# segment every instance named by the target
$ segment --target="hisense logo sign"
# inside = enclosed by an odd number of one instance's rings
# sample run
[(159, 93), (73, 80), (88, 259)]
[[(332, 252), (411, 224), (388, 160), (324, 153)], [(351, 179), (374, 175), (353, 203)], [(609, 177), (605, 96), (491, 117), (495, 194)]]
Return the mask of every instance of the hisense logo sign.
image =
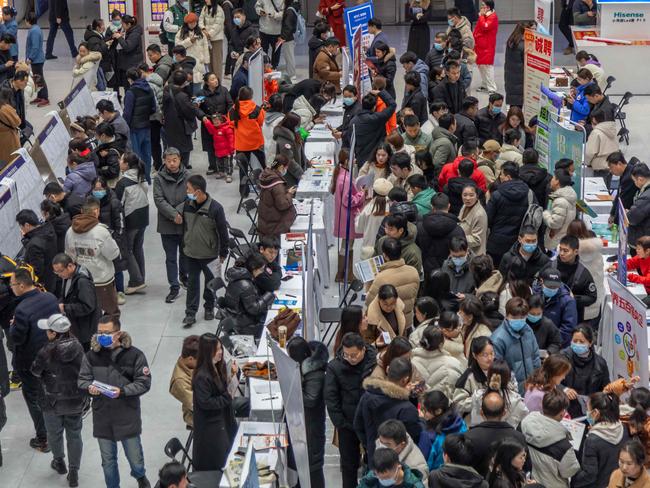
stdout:
[(615, 17), (613, 18), (644, 18), (645, 16), (646, 15), (642, 12), (614, 12), (613, 16)]

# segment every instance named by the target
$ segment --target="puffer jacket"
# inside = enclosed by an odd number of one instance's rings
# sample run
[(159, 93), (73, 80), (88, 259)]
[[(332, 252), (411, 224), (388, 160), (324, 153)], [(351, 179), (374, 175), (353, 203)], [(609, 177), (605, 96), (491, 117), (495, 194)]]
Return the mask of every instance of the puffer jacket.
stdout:
[(547, 487), (569, 488), (569, 479), (581, 469), (570, 441), (571, 436), (567, 429), (560, 422), (545, 416), (540, 412), (532, 412), (523, 419), (521, 425), (521, 430), (526, 439), (533, 467), (532, 476), (535, 481)]
[(533, 164), (524, 164), (520, 167), (519, 172), (520, 179), (524, 181), (533, 192), (536, 198), (538, 203), (542, 208), (546, 208), (548, 187), (551, 177), (546, 168), (541, 167), (539, 164), (531, 163)]
[(487, 252), (492, 255), (502, 254), (516, 242), (520, 226), (528, 207), (528, 187), (522, 180), (512, 180), (500, 184), (487, 203), (486, 210), (490, 232), (487, 243)]
[(156, 112), (158, 107), (155, 94), (150, 84), (144, 79), (140, 78), (132, 83), (126, 93), (124, 99), (124, 107), (123, 116), (131, 130), (140, 129), (146, 129), (150, 128), (150, 119)]
[(548, 196), (551, 203), (550, 209), (543, 212), (543, 220), (546, 227), (544, 238), (544, 244), (547, 250), (555, 249), (559, 244), (561, 238), (565, 236), (567, 231), (568, 225), (576, 218), (576, 208), (577, 196), (575, 191), (571, 186), (567, 186), (554, 191)]
[(188, 170), (181, 166), (178, 173), (174, 175), (170, 174), (165, 166), (160, 169), (153, 182), (153, 199), (158, 211), (158, 215), (157, 232), (164, 235), (170, 234), (183, 235), (183, 224), (176, 224), (174, 221), (177, 215), (182, 214), (184, 204), (186, 200), (186, 182), (190, 175)]
[[(73, 76), (73, 80), (83, 77), (87, 73), (93, 69), (99, 64), (102, 59), (102, 54), (99, 52), (94, 52), (90, 51), (88, 55), (82, 57), (77, 55), (76, 63), (72, 71)], [(95, 91), (95, 83), (92, 83), (92, 85), (88, 87), (91, 91)]]
[[(430, 470), (434, 470), (439, 468), (444, 464), (443, 449), (444, 442), (447, 435), (465, 433), (468, 429), (463, 419), (452, 410), (447, 412), (444, 417), (438, 420), (438, 425), (433, 429), (426, 427), (423, 428), (418, 443), (419, 448), (427, 460), (427, 463)], [(431, 488), (435, 488), (434, 484)]]
[(515, 163), (521, 167), (523, 163), (522, 156), (522, 152), (519, 147), (504, 143), (501, 148), (501, 150), (496, 162), (497, 168), (497, 172), (500, 172), (502, 167), (504, 163), (509, 161)]
[(450, 132), (446, 129), (439, 127), (433, 131), (433, 141), (430, 147), (430, 152), (432, 157), (436, 179), (445, 164), (453, 162), (456, 157), (458, 141), (455, 135)]
[(217, 4), (216, 12), (213, 16), (210, 7), (204, 6), (201, 11), (198, 24), (200, 29), (206, 30), (209, 37), (209, 42), (223, 40), (224, 34), (225, 15), (221, 6)]
[[(516, 379), (512, 378), (507, 388), (506, 392), (508, 408), (502, 419), (503, 422), (506, 422), (514, 428), (517, 428), (521, 422), (529, 413), (525, 400), (518, 392), (518, 384)], [(485, 395), (485, 388), (480, 388), (472, 395), (472, 406), (469, 425), (473, 427), (483, 422), (483, 418), (481, 413), (483, 396)]]
[(98, 304), (95, 287), (90, 272), (83, 266), (77, 265), (74, 273), (70, 279), (64, 281), (61, 296), (61, 302), (63, 305), (63, 312), (70, 321), (72, 325), (71, 332), (82, 344), (89, 344), (91, 337), (97, 332), (97, 325), (102, 312)]
[(525, 273), (525, 278), (531, 282), (535, 279), (540, 271), (549, 265), (550, 259), (538, 246), (528, 260), (524, 260), (520, 252), (521, 244), (517, 240), (512, 246), (502, 257), (499, 268), (500, 273), (503, 277), (507, 277), (512, 265), (518, 266), (524, 264)]
[(63, 185), (64, 191), (83, 197), (91, 191), (92, 187), (92, 182), (97, 176), (95, 164), (93, 161), (87, 161), (77, 165), (75, 169), (70, 172), (66, 177)]
[[(420, 472), (412, 469), (409, 465), (402, 463), (401, 465), (403, 473), (403, 479), (399, 486), (402, 488), (422, 488), (427, 485), (424, 484), (426, 480), (422, 480), (422, 476)], [(371, 470), (359, 481), (358, 488), (380, 488), (382, 485), (379, 479), (374, 471)]]
[(289, 231), (297, 215), (293, 202), (292, 196), (288, 192), (288, 188), (284, 179), (274, 170), (266, 167), (261, 174), (259, 179), (260, 189), (260, 202), (258, 206), (258, 229), (260, 234), (266, 236), (276, 236)]
[(273, 294), (269, 293), (261, 294), (254, 284), (252, 275), (246, 268), (235, 266), (227, 270), (226, 274), (226, 278), (228, 282), (223, 301), (223, 306), (227, 310), (228, 314), (234, 317), (236, 322), (236, 329), (241, 330), (247, 327), (257, 326), (263, 318), (274, 299)]
[(292, 112), (300, 116), (300, 127), (306, 130), (311, 130), (314, 126), (313, 118), (317, 115), (316, 111), (305, 97), (303, 94), (294, 101)]
[[(204, 98), (199, 107), (198, 118), (202, 120), (205, 117), (210, 118), (215, 115), (219, 115), (226, 116), (233, 104), (233, 101), (228, 90), (221, 83), (213, 92), (204, 84), (201, 94)], [(201, 124), (201, 132), (202, 150), (206, 152), (214, 151), (213, 144), (213, 138), (210, 134), (205, 124)]]
[(130, 169), (123, 173), (122, 177), (118, 182), (115, 188), (115, 194), (122, 204), (124, 210), (125, 226), (125, 230), (145, 228), (149, 225), (148, 184), (144, 181), (140, 181), (138, 175), (138, 169)]
[(515, 332), (510, 326), (507, 319), (491, 335), (496, 359), (506, 360), (518, 384), (519, 393), (523, 395), (524, 391), (524, 382), (533, 371), (541, 365), (538, 346), (532, 329), (526, 325), (521, 331)]
[[(422, 255), (420, 249), (416, 244), (417, 226), (411, 222), (407, 222), (407, 233), (400, 238), (399, 241), (402, 247), (401, 257), (407, 265), (414, 267), (420, 274), (422, 269)], [(383, 243), (387, 237), (383, 236), (376, 241), (375, 248), (375, 255), (377, 256), (382, 255), (382, 249)]]
[(473, 50), (475, 46), (475, 42), (473, 34), (471, 28), (471, 24), (467, 17), (462, 16), (460, 22), (454, 27), (448, 26), (447, 31), (447, 35), (449, 35), (450, 31), (454, 28), (460, 31), (464, 47), (468, 48)]
[(613, 423), (600, 422), (591, 427), (583, 444), (581, 470), (576, 473), (572, 479), (572, 488), (607, 488), (611, 474), (618, 468), (618, 454), (623, 444), (629, 440), (629, 435), (620, 421)]
[(56, 235), (57, 243), (56, 249), (58, 254), (65, 251), (65, 236), (67, 232), (71, 225), (71, 219), (69, 215), (65, 212), (60, 215), (56, 217), (52, 218), (48, 220), (52, 226)]
[(117, 39), (117, 43), (122, 50), (118, 50), (117, 63), (117, 68), (120, 70), (125, 71), (132, 67), (140, 65), (144, 60), (144, 51), (142, 47), (144, 35), (144, 30), (142, 25), (136, 24), (125, 32), (123, 36)]
[(78, 379), (78, 387), (86, 392), (94, 380), (120, 388), (120, 394), (116, 399), (102, 395), (94, 396), (92, 401), (93, 419), (93, 434), (95, 438), (119, 441), (137, 436), (142, 433), (142, 422), (140, 404), (140, 396), (148, 392), (151, 386), (151, 374), (144, 352), (132, 346), (132, 340), (128, 333), (121, 331), (110, 348), (102, 348), (94, 335), (91, 341), (91, 349), (84, 355)]
[(193, 427), (193, 399), (192, 382), (193, 370), (188, 367), (182, 362), (182, 358), (179, 358), (176, 363), (170, 381), (169, 392), (182, 404), (183, 419), (187, 426)]
[(411, 360), (413, 365), (424, 379), (428, 390), (432, 389), (443, 392), (448, 398), (452, 398), (457, 381), (463, 373), (463, 367), (459, 361), (444, 350), (439, 350), (429, 351), (421, 347), (417, 347), (411, 351)]
[(272, 141), (275, 141), (276, 145), (274, 149), (274, 154), (280, 154), (286, 156), (290, 163), (288, 168), (287, 175), (292, 181), (288, 181), (292, 186), (297, 185), (302, 176), (305, 165), (305, 157), (303, 149), (303, 145), (296, 141), (296, 134), (285, 127), (278, 125), (273, 130), (273, 134)]
[(326, 372), (328, 361), (328, 351), (326, 345), (317, 341), (310, 341), (309, 345), (311, 352), (311, 356), (305, 359), (300, 365), (302, 384), (302, 394), (303, 398), (305, 427), (307, 436), (309, 467), (311, 472), (322, 469), (324, 464), (326, 433), (326, 413), (324, 395)]
[(418, 292), (420, 281), (418, 270), (412, 266), (406, 264), (404, 259), (401, 258), (397, 260), (385, 262), (380, 268), (379, 272), (376, 276), (366, 296), (366, 305), (370, 305), (377, 295), (381, 286), (388, 284), (392, 284), (397, 290), (399, 298), (404, 302), (404, 312), (406, 320), (406, 327), (410, 327), (413, 321), (413, 311)]
[(649, 183), (639, 190), (627, 215), (630, 226), (628, 232), (628, 243), (636, 243), (639, 237), (650, 235), (650, 183)]
[(472, 408), (472, 399), (475, 393), (487, 386), (487, 379), (484, 373), (478, 367), (474, 368), (468, 367), (458, 379), (454, 387), (453, 395), (449, 397), (453, 402), (455, 408), (458, 413), (464, 416), (467, 423), (469, 423), (470, 415)]
[(96, 52), (100, 54), (101, 58), (100, 67), (106, 72), (114, 71), (111, 62), (111, 58), (109, 54), (109, 48), (104, 37), (101, 33), (92, 30), (91, 26), (88, 26), (84, 34), (84, 41), (88, 43), (88, 50), (92, 52)]
[(488, 488), (488, 483), (475, 469), (469, 466), (453, 464), (454, 463), (446, 463), (438, 469), (431, 472), (429, 476), (429, 486), (440, 488)]
[(611, 153), (619, 150), (619, 146), (617, 134), (617, 124), (613, 121), (605, 121), (597, 124), (589, 135), (585, 149), (585, 163), (594, 170), (600, 171), (608, 169), (607, 158)]
[(449, 255), (449, 243), (453, 237), (465, 237), (465, 233), (459, 224), (458, 218), (454, 214), (438, 211), (436, 211), (425, 216), (418, 226), (416, 241), (422, 252), (423, 265), (425, 278), (434, 270), (440, 268)]
[[(253, 100), (244, 100), (239, 102), (239, 120), (235, 122), (235, 149), (238, 151), (254, 151), (259, 149), (265, 145), (261, 128), (265, 117), (265, 113), (264, 109), (257, 106)], [(234, 106), (229, 113), (230, 120), (234, 120), (235, 111)]]
[(121, 135), (116, 135), (113, 141), (100, 144), (95, 151), (98, 161), (96, 168), (97, 175), (105, 178), (111, 188), (114, 188), (120, 175), (119, 161), (126, 148), (127, 141)]
[[(544, 310), (543, 315), (551, 320), (560, 331), (562, 339), (562, 347), (568, 347), (571, 341), (572, 333), (576, 326), (578, 317), (576, 301), (573, 297), (570, 289), (564, 283), (552, 298), (544, 298)], [(533, 293), (542, 294), (542, 288), (537, 282), (533, 287)]]
[(83, 347), (74, 336), (65, 338), (61, 337), (56, 340), (48, 342), (39, 352), (31, 367), (32, 374), (41, 379), (44, 389), (44, 397), (43, 406), (44, 410), (58, 416), (67, 415), (81, 415), (87, 396), (77, 385), (79, 373), (84, 355)]
[(469, 264), (473, 256), (469, 254), (465, 263), (458, 270), (450, 257), (445, 260), (441, 268), (443, 272), (449, 276), (450, 280), (450, 289), (452, 293), (472, 294), (475, 289), (475, 280), (473, 274), (471, 273)]
[(187, 52), (187, 56), (194, 58), (197, 61), (192, 72), (193, 78), (193, 83), (202, 83), (203, 77), (205, 70), (204, 66), (210, 62), (209, 43), (206, 36), (202, 35), (196, 38), (195, 42), (192, 42), (190, 34), (183, 38), (182, 35), (182, 29), (180, 29), (175, 36), (175, 45), (179, 45), (185, 47)]
[(51, 263), (57, 251), (56, 247), (57, 237), (51, 222), (45, 222), (23, 235), (21, 242), (23, 246), (23, 250), (18, 256), (33, 267), (35, 273), (39, 280), (48, 291), (54, 291), (56, 283), (56, 276), (52, 269)]

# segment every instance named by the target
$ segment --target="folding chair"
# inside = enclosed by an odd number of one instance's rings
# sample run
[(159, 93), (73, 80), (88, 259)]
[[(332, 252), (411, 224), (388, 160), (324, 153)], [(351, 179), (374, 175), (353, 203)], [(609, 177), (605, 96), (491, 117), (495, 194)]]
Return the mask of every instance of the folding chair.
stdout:
[[(335, 327), (330, 336), (326, 341), (328, 335), (334, 324), (339, 324), (341, 320), (342, 309), (346, 307), (357, 299), (359, 293), (363, 288), (363, 282), (355, 278), (350, 284), (337, 308), (332, 308), (324, 307), (319, 310), (319, 323), (328, 324), (325, 332), (323, 335), (323, 341), (329, 346), (336, 333), (336, 329)], [(350, 291), (354, 292), (349, 298)]]
[(183, 453), (181, 464), (185, 465), (186, 459), (188, 463), (185, 470), (189, 471), (192, 465), (192, 460), (189, 454), (193, 439), (193, 432), (194, 431), (190, 430), (186, 442), (185, 447), (178, 438), (175, 437), (169, 440), (165, 446), (164, 449), (165, 454), (171, 459), (175, 460), (179, 452)]
[(247, 216), (251, 222), (251, 227), (248, 233), (251, 237), (251, 242), (255, 242), (255, 241), (259, 234), (258, 229), (256, 223), (258, 206), (254, 199), (248, 199), (241, 204)]
[(613, 76), (608, 76), (606, 80), (606, 85), (602, 91), (604, 95), (605, 93), (606, 95), (607, 90), (611, 87), (614, 81), (616, 81), (616, 78)]
[[(261, 169), (251, 170), (249, 163), (243, 155), (239, 155), (234, 158), (235, 162), (240, 171), (240, 175), (243, 175), (242, 179), (240, 182), (240, 187), (248, 186), (249, 192), (252, 191), (259, 199), (259, 191), (257, 186), (257, 182), (261, 173)], [(242, 207), (243, 201), (248, 198), (249, 195), (240, 195), (240, 200), (237, 209), (237, 214)]]
[[(615, 113), (615, 120), (618, 120), (622, 129), (627, 129), (626, 124), (626, 114), (622, 111), (623, 107), (629, 104), (629, 100), (633, 97), (632, 93), (628, 91), (623, 96), (619, 102), (616, 108)], [(626, 135), (624, 138), (629, 146), (629, 135)]]
[(618, 132), (617, 134), (619, 142), (619, 143), (623, 142), (624, 139), (627, 145), (629, 145), (629, 130), (626, 128), (621, 128)]

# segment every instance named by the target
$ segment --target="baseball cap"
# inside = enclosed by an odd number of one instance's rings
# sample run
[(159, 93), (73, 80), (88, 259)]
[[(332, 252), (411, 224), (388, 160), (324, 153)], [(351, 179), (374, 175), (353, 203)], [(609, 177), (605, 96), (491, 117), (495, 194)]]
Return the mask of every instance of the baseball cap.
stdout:
[(491, 152), (496, 151), (500, 151), (501, 147), (501, 145), (495, 140), (489, 139), (491, 140), (486, 140), (483, 144), (482, 149), (485, 151)]
[(50, 330), (54, 332), (60, 333), (64, 333), (69, 331), (71, 324), (68, 318), (61, 314), (52, 314), (49, 318), (45, 319), (40, 319), (37, 323), (39, 329), (46, 330)]
[(557, 270), (553, 268), (547, 268), (540, 273), (540, 277), (543, 281), (544, 285), (551, 288), (560, 287), (562, 284), (561, 276)]

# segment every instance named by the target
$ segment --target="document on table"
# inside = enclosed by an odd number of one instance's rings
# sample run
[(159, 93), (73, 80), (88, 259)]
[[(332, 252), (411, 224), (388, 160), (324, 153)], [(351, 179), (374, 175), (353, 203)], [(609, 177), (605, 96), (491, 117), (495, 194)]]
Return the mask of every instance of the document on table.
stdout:
[(585, 419), (585, 417), (582, 417), (578, 419), (565, 419), (561, 420), (561, 424), (568, 430), (572, 437), (571, 442), (572, 447), (575, 451), (579, 451), (583, 438), (586, 426), (583, 422), (579, 421)]
[(0, 228), (4, 230), (0, 235), (0, 252), (13, 258), (17, 255), (21, 248), (21, 235), (18, 227), (15, 223), (15, 217), (19, 210), (19, 204), (17, 194), (15, 190), (15, 184), (7, 178), (6, 183), (11, 182), (11, 186), (0, 184)]
[(384, 260), (383, 256), (375, 256), (375, 257), (359, 262), (355, 264), (355, 276), (363, 282), (366, 283), (374, 280), (375, 277), (379, 271), (379, 267), (384, 264)]
[(302, 309), (302, 296), (284, 293), (276, 293), (276, 298), (273, 303), (271, 309), (280, 309), (285, 307)]
[(55, 174), (56, 178), (64, 178), (67, 165), (67, 160), (68, 144), (71, 138), (62, 120), (58, 114), (55, 114), (46, 125), (38, 136), (38, 140), (42, 151)]
[(75, 122), (78, 116), (92, 116), (96, 115), (95, 103), (85, 80), (81, 79), (64, 100), (63, 102), (71, 122)]

